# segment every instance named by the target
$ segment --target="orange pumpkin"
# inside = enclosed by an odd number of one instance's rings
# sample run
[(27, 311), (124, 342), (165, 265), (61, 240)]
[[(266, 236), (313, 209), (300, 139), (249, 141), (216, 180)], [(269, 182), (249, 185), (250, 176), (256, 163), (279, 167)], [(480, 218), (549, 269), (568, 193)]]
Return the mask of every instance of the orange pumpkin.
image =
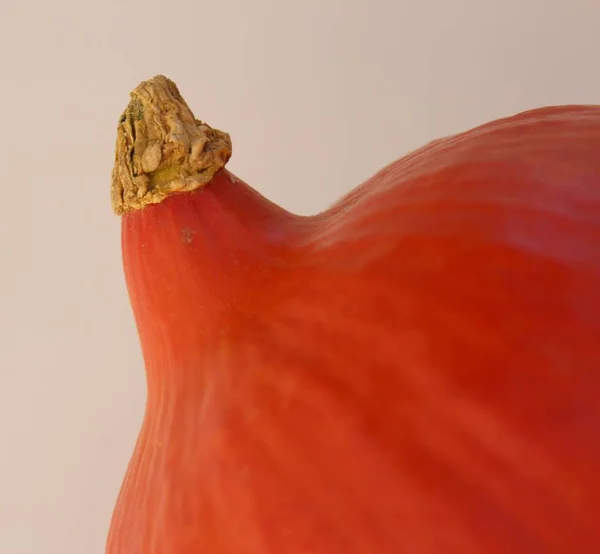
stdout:
[(230, 136), (196, 120), (171, 81), (158, 76), (137, 88), (120, 123), (112, 191), (113, 207), (122, 217), (123, 258), (128, 288), (147, 370), (148, 402), (140, 436), (115, 509), (106, 552), (112, 554), (593, 554), (600, 549), (600, 106), (566, 106), (533, 110), (437, 141), (389, 165), (323, 213), (310, 217), (295, 216), (271, 203), (223, 167), (231, 154)]

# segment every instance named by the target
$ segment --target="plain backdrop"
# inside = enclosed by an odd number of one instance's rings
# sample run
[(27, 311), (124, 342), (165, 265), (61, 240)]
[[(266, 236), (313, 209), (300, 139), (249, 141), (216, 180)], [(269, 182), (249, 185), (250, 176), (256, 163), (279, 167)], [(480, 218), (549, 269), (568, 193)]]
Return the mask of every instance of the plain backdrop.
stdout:
[(428, 141), (515, 112), (548, 104), (600, 103), (600, 79), (598, 73), (600, 2), (596, 0), (547, 1), (537, 0), (210, 0), (106, 0), (102, 1), (68, 0), (21, 2), (5, 0), (0, 6), (0, 554), (102, 554), (114, 502), (132, 449), (144, 408), (145, 383), (142, 363), (121, 269), (119, 220), (110, 210), (109, 185), (117, 120), (128, 101), (128, 93), (141, 81), (161, 72), (174, 80), (198, 117), (231, 134), (235, 150), (229, 168), (265, 195), (291, 210), (305, 214), (319, 211), (386, 164)]

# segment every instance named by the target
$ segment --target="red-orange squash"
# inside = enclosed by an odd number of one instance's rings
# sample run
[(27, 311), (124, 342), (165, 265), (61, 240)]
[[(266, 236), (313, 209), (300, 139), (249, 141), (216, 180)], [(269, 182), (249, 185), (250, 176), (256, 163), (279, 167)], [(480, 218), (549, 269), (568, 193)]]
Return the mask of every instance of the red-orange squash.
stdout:
[(115, 509), (107, 547), (108, 554), (591, 554), (600, 552), (600, 106), (562, 106), (530, 111), (434, 142), (388, 166), (329, 209), (313, 217), (297, 217), (272, 204), (223, 167), (232, 153), (229, 136), (195, 119), (171, 81), (159, 76), (138, 86), (120, 123), (112, 188), (113, 208), (121, 215), (125, 274), (147, 370), (148, 401), (141, 433)]

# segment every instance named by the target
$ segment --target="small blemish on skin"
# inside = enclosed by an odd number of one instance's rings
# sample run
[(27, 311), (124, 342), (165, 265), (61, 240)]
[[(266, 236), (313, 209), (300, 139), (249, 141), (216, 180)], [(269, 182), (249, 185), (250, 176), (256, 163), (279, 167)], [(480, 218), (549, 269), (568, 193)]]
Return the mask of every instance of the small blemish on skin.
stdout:
[(193, 240), (193, 239), (195, 232), (194, 230), (188, 227), (184, 227), (181, 232), (181, 241), (185, 244), (190, 244)]

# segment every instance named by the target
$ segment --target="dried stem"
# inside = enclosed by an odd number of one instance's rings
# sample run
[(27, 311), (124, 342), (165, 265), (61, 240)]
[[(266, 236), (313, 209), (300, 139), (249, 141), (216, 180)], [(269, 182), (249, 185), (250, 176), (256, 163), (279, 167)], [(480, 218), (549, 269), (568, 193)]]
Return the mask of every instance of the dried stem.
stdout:
[(175, 84), (164, 76), (156, 76), (138, 86), (131, 94), (131, 100), (119, 122), (114, 169), (112, 174), (111, 197), (113, 210), (119, 215), (141, 209), (147, 205), (159, 203), (172, 193), (194, 190), (210, 182), (216, 172), (225, 166), (231, 155), (231, 141), (228, 134), (215, 129), (196, 119), (180, 94)]

